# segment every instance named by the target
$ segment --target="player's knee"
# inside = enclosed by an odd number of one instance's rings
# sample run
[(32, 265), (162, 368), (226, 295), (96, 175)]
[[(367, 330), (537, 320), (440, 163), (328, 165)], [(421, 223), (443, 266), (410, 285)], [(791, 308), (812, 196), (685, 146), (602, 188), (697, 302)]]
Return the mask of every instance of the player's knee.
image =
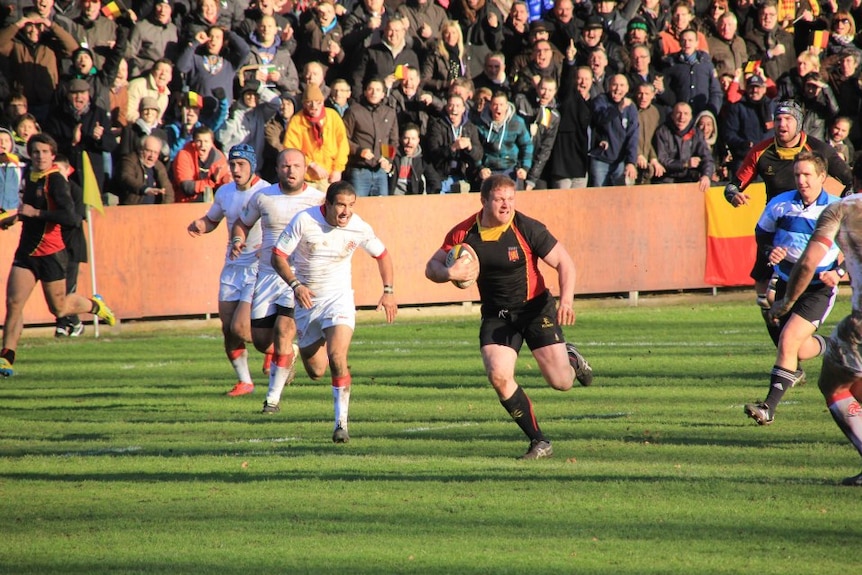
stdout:
[(270, 349), (271, 345), (271, 341), (268, 339), (259, 337), (255, 337), (252, 333), (252, 342), (256, 350), (262, 353), (267, 353), (273, 351)]
[(235, 323), (230, 325), (225, 333), (225, 336), (230, 336), (239, 340), (246, 342), (252, 341), (252, 337), (250, 329), (245, 326)]
[(307, 374), (312, 381), (317, 381), (321, 380), (324, 376), (326, 372), (325, 366), (322, 368), (306, 365), (306, 370)]
[(498, 393), (507, 389), (514, 381), (513, 374), (490, 370), (487, 374), (488, 381)]
[(574, 370), (572, 370), (570, 375), (562, 375), (558, 377), (549, 377), (547, 381), (548, 385), (554, 389), (560, 391), (567, 391), (572, 388), (575, 376), (574, 374)]
[(51, 314), (58, 318), (67, 315), (65, 308), (65, 301), (59, 301), (61, 302), (53, 301), (47, 301), (48, 308)]
[(342, 351), (332, 351), (328, 352), (328, 361), (333, 375), (337, 376), (346, 375), (348, 372), (348, 364), (346, 351)]

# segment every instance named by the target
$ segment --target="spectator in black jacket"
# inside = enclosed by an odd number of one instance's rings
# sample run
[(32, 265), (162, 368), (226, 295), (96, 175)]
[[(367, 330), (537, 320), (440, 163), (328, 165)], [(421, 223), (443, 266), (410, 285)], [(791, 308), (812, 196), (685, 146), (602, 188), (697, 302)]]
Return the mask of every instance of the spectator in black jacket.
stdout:
[(450, 10), (459, 22), (463, 33), (465, 49), (465, 58), (469, 68), (468, 77), (472, 78), (480, 73), (488, 53), (501, 50), (503, 45), (503, 24), (504, 20), (500, 12), (491, 0), (452, 0)]
[(384, 31), (384, 40), (371, 46), (364, 51), (358, 65), (353, 73), (353, 95), (358, 98), (362, 93), (364, 84), (372, 78), (383, 78), (387, 89), (391, 88), (395, 81), (399, 79), (395, 74), (399, 66), (420, 69), (418, 57), (414, 51), (406, 46), (405, 39), (406, 31), (404, 21), (392, 19), (386, 25)]
[(434, 168), (436, 173), (441, 180), (441, 193), (465, 192), (470, 190), (470, 182), (475, 179), (477, 167), (481, 161), (483, 154), (483, 149), (476, 126), (469, 121), (465, 100), (459, 95), (449, 93), (444, 116), (430, 121), (426, 140), (427, 144), (425, 158)]
[(472, 79), (474, 89), (488, 88), (493, 93), (500, 91), (504, 92), (507, 96), (512, 97), (512, 86), (508, 78), (506, 70), (506, 58), (504, 54), (500, 52), (491, 52), (486, 56), (484, 64), (483, 71)]
[(586, 188), (588, 183), (588, 157), (589, 139), (588, 132), (591, 121), (591, 107), (589, 102), (593, 76), (590, 67), (583, 66), (569, 72), (564, 78), (565, 82), (560, 93), (559, 107), (560, 123), (552, 152), (547, 164), (546, 174), (550, 188), (561, 189)]
[(401, 144), (392, 165), (392, 171), (390, 175), (390, 195), (412, 195), (435, 194), (440, 192), (440, 182), (433, 167), (423, 159), (423, 151), (420, 144), (420, 128), (414, 124), (406, 124), (401, 131)]
[(748, 151), (756, 144), (773, 135), (773, 124), (774, 102), (765, 95), (767, 90), (764, 78), (758, 74), (753, 74), (746, 80), (745, 95), (739, 102), (730, 104), (726, 107), (722, 136), (732, 157), (731, 161), (728, 167), (730, 173), (735, 173)]
[(396, 112), (399, 128), (403, 128), (406, 124), (414, 124), (419, 126), (422, 134), (426, 133), (429, 117), (436, 115), (443, 106), (442, 100), (421, 89), (419, 71), (414, 68), (404, 68), (403, 73), (403, 80), (390, 91), (386, 101)]
[(528, 173), (525, 183), (525, 189), (531, 190), (537, 187), (543, 188), (547, 187), (547, 181), (542, 177), (554, 146), (560, 125), (560, 114), (557, 110), (556, 98), (558, 87), (556, 80), (551, 77), (541, 78), (536, 90), (529, 97), (519, 94), (515, 99), (516, 110), (524, 119), (533, 138), (533, 163)]
[(709, 187), (715, 167), (711, 151), (702, 134), (694, 125), (691, 106), (684, 102), (678, 102), (674, 107), (667, 123), (659, 127), (655, 135), (655, 147), (659, 162), (665, 169), (664, 176), (657, 181), (661, 183), (698, 182), (700, 191), (705, 192)]
[(800, 101), (804, 108), (803, 129), (809, 135), (822, 141), (827, 141), (829, 121), (839, 114), (839, 104), (831, 88), (817, 72), (811, 72), (805, 76), (803, 90)]
[(67, 98), (61, 107), (52, 114), (43, 127), (45, 133), (52, 135), (58, 143), (58, 150), (69, 158), (71, 164), (75, 171), (72, 175), (72, 180), (79, 185), (83, 185), (83, 153), (88, 153), (100, 191), (104, 191), (106, 169), (104, 152), (112, 153), (118, 145), (110, 130), (110, 119), (107, 112), (91, 102), (89, 84), (83, 79), (72, 79), (67, 86)]

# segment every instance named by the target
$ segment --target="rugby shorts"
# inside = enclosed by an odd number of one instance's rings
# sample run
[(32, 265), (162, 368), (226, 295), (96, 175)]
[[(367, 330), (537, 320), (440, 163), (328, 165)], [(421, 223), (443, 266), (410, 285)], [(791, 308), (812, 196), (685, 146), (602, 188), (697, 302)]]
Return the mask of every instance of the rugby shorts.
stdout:
[(18, 267), (29, 270), (33, 273), (37, 281), (48, 283), (63, 280), (65, 281), (68, 262), (68, 254), (64, 249), (53, 254), (42, 256), (36, 256), (16, 253), (12, 265)]
[(276, 315), (279, 311), (278, 306), (285, 308), (294, 308), (294, 292), (274, 270), (259, 270), (256, 281), (252, 298), (251, 319), (256, 320)]
[(337, 293), (321, 298), (314, 298), (312, 308), (307, 308), (297, 305), (294, 310), (297, 329), (298, 344), (300, 348), (307, 348), (325, 337), (324, 330), (337, 325), (344, 325), (354, 330), (355, 326), (356, 312), (353, 289), (349, 291)]
[(491, 344), (503, 345), (519, 351), (525, 341), (531, 350), (566, 341), (563, 332), (556, 319), (557, 312), (555, 299), (547, 292), (515, 310), (484, 310), (479, 335), (480, 347)]

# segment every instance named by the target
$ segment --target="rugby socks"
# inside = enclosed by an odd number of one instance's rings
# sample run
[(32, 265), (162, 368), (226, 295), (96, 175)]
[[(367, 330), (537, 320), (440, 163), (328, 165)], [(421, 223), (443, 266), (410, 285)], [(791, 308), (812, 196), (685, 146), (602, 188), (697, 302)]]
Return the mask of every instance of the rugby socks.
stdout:
[(15, 351), (7, 348), (2, 348), (0, 351), (0, 356), (8, 361), (10, 365), (14, 364), (15, 358)]
[(292, 369), (292, 365), (297, 359), (291, 348), (290, 354), (274, 354), (270, 371), (268, 392), (266, 399), (267, 403), (274, 405), (279, 403), (281, 395), (289, 377)]
[(767, 396), (764, 402), (768, 409), (770, 414), (774, 414), (777, 406), (786, 392), (792, 387), (797, 376), (794, 372), (775, 365), (772, 370), (770, 380), (770, 388)]
[(763, 317), (766, 327), (768, 333), (775, 346), (777, 347), (783, 325), (776, 324), (771, 321), (768, 316), (769, 308), (765, 309), (761, 308), (761, 313)]
[(835, 422), (861, 455), (862, 455), (862, 410), (858, 401), (849, 390), (844, 390), (836, 393), (826, 399), (828, 408)]
[(826, 345), (826, 339), (822, 336), (818, 334), (814, 334), (812, 337), (819, 343), (820, 349), (816, 357), (824, 356)]
[(341, 427), (342, 429), (347, 430), (348, 415), (351, 386), (351, 374), (340, 376), (332, 376), (332, 388), (334, 407), (335, 428)]
[(235, 349), (227, 351), (228, 357), (236, 373), (239, 382), (246, 383), (253, 383), (248, 364), (248, 353), (244, 343), (241, 346)]
[(501, 404), (531, 441), (546, 441), (544, 436), (537, 423), (531, 401), (523, 390), (519, 384), (516, 390), (511, 397), (505, 400), (501, 400)]
[(268, 376), (270, 374), (271, 366), (273, 358), (273, 345), (270, 345), (264, 353), (264, 357), (262, 369), (264, 374)]

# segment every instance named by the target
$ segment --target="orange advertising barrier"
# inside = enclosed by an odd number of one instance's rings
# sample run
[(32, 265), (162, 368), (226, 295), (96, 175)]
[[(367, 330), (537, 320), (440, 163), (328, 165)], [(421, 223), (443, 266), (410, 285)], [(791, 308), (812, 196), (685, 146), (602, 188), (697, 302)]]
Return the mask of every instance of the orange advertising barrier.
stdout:
[[(516, 209), (545, 223), (571, 254), (577, 267), (577, 294), (593, 294), (704, 288), (706, 229), (703, 196), (694, 184), (519, 192)], [(107, 207), (104, 215), (93, 214), (97, 287), (120, 319), (198, 315), (217, 312), (218, 280), (229, 236), (224, 222), (209, 235), (193, 238), (186, 231), (188, 223), (206, 213), (205, 204), (175, 204), (171, 205)], [(481, 208), (479, 194), (359, 198), (355, 211), (373, 226), (395, 261), (395, 293), (400, 305), (446, 303), (479, 300), (475, 286), (462, 291), (449, 284), (434, 284), (424, 278), (424, 266), (451, 227)], [(354, 256), (353, 281), (358, 306), (376, 306), (383, 289), (375, 261), (361, 251)], [(0, 280), (5, 294), (5, 284), (18, 238), (18, 226), (0, 233)], [(24, 312), (27, 324), (54, 322), (40, 293), (33, 293)], [(81, 266), (79, 294), (91, 294), (90, 265)], [(556, 274), (549, 271), (547, 278), (556, 295)]]

